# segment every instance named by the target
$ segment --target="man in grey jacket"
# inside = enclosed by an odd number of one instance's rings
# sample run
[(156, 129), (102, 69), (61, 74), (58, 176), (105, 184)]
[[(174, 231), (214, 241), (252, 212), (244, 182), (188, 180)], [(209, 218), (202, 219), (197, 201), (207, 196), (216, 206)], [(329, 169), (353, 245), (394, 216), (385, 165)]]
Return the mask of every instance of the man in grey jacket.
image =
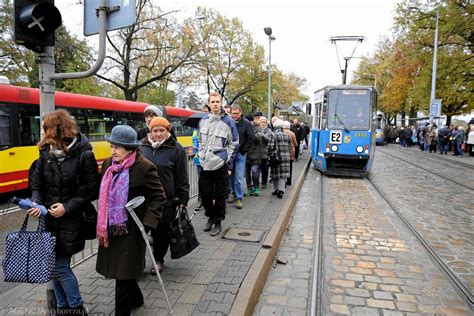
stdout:
[(221, 225), (221, 221), (225, 219), (226, 207), (226, 199), (229, 183), (229, 177), (233, 169), (233, 165), (235, 156), (238, 151), (239, 141), (239, 134), (236, 126), (233, 120), (222, 110), (222, 96), (216, 92), (212, 92), (208, 98), (208, 104), (211, 109), (210, 114), (202, 118), (199, 124), (199, 132), (201, 148), (198, 153), (202, 169), (199, 181), (199, 189), (202, 201), (208, 221), (204, 227), (204, 231), (210, 231), (210, 236), (216, 236), (220, 234), (222, 229)]

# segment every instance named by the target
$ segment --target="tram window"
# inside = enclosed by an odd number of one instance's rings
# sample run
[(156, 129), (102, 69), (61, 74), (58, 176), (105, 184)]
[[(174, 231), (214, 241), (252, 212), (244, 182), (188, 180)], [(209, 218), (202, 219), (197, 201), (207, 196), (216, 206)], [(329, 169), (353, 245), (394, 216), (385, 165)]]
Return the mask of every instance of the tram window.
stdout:
[(34, 145), (38, 143), (40, 138), (40, 120), (38, 108), (25, 105), (19, 107), (20, 109), (18, 115), (19, 121), (19, 125), (21, 141), (21, 145), (25, 146)]
[(10, 146), (12, 145), (12, 141), (10, 125), (10, 115), (9, 108), (4, 105), (5, 104), (0, 104), (0, 149), (3, 149), (5, 147)]

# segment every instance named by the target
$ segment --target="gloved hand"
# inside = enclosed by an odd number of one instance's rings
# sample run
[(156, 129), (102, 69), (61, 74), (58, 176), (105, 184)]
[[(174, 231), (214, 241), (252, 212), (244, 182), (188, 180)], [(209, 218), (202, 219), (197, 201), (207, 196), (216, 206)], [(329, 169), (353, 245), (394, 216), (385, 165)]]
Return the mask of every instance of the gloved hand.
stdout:
[(144, 226), (145, 231), (148, 235), (149, 232), (153, 230), (153, 228), (149, 226), (145, 225)]

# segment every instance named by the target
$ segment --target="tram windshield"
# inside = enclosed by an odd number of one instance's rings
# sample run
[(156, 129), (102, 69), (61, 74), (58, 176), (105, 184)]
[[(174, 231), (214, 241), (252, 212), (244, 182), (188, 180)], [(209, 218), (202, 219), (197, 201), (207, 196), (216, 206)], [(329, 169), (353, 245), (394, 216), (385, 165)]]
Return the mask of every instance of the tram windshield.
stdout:
[(328, 92), (328, 129), (339, 129), (348, 131), (351, 130), (370, 130), (371, 112), (371, 100), (370, 91), (361, 89), (353, 90), (355, 89), (347, 90), (335, 89)]

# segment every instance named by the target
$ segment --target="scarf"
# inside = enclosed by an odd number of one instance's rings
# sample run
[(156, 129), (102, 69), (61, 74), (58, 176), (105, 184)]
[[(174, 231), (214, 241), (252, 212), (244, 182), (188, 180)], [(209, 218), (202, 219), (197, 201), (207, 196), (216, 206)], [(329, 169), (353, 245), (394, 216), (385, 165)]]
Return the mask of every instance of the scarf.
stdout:
[(161, 141), (153, 141), (152, 137), (150, 132), (148, 135), (148, 140), (150, 143), (153, 149), (155, 149), (159, 147), (166, 141), (170, 138), (171, 134), (167, 134), (169, 135), (164, 139)]
[[(66, 153), (63, 150), (57, 149), (51, 145), (50, 148), (50, 152), (57, 160), (59, 165), (61, 163), (65, 160), (66, 157)], [(77, 142), (77, 137), (75, 137), (72, 141), (67, 147), (67, 150), (70, 150), (73, 145)]]
[(127, 225), (128, 216), (125, 207), (128, 198), (129, 184), (129, 169), (135, 161), (136, 157), (136, 151), (130, 154), (120, 163), (112, 161), (112, 164), (105, 173), (101, 183), (98, 204), (98, 216), (96, 232), (98, 237), (104, 239), (107, 245), (107, 238), (110, 236), (124, 235), (128, 234)]

